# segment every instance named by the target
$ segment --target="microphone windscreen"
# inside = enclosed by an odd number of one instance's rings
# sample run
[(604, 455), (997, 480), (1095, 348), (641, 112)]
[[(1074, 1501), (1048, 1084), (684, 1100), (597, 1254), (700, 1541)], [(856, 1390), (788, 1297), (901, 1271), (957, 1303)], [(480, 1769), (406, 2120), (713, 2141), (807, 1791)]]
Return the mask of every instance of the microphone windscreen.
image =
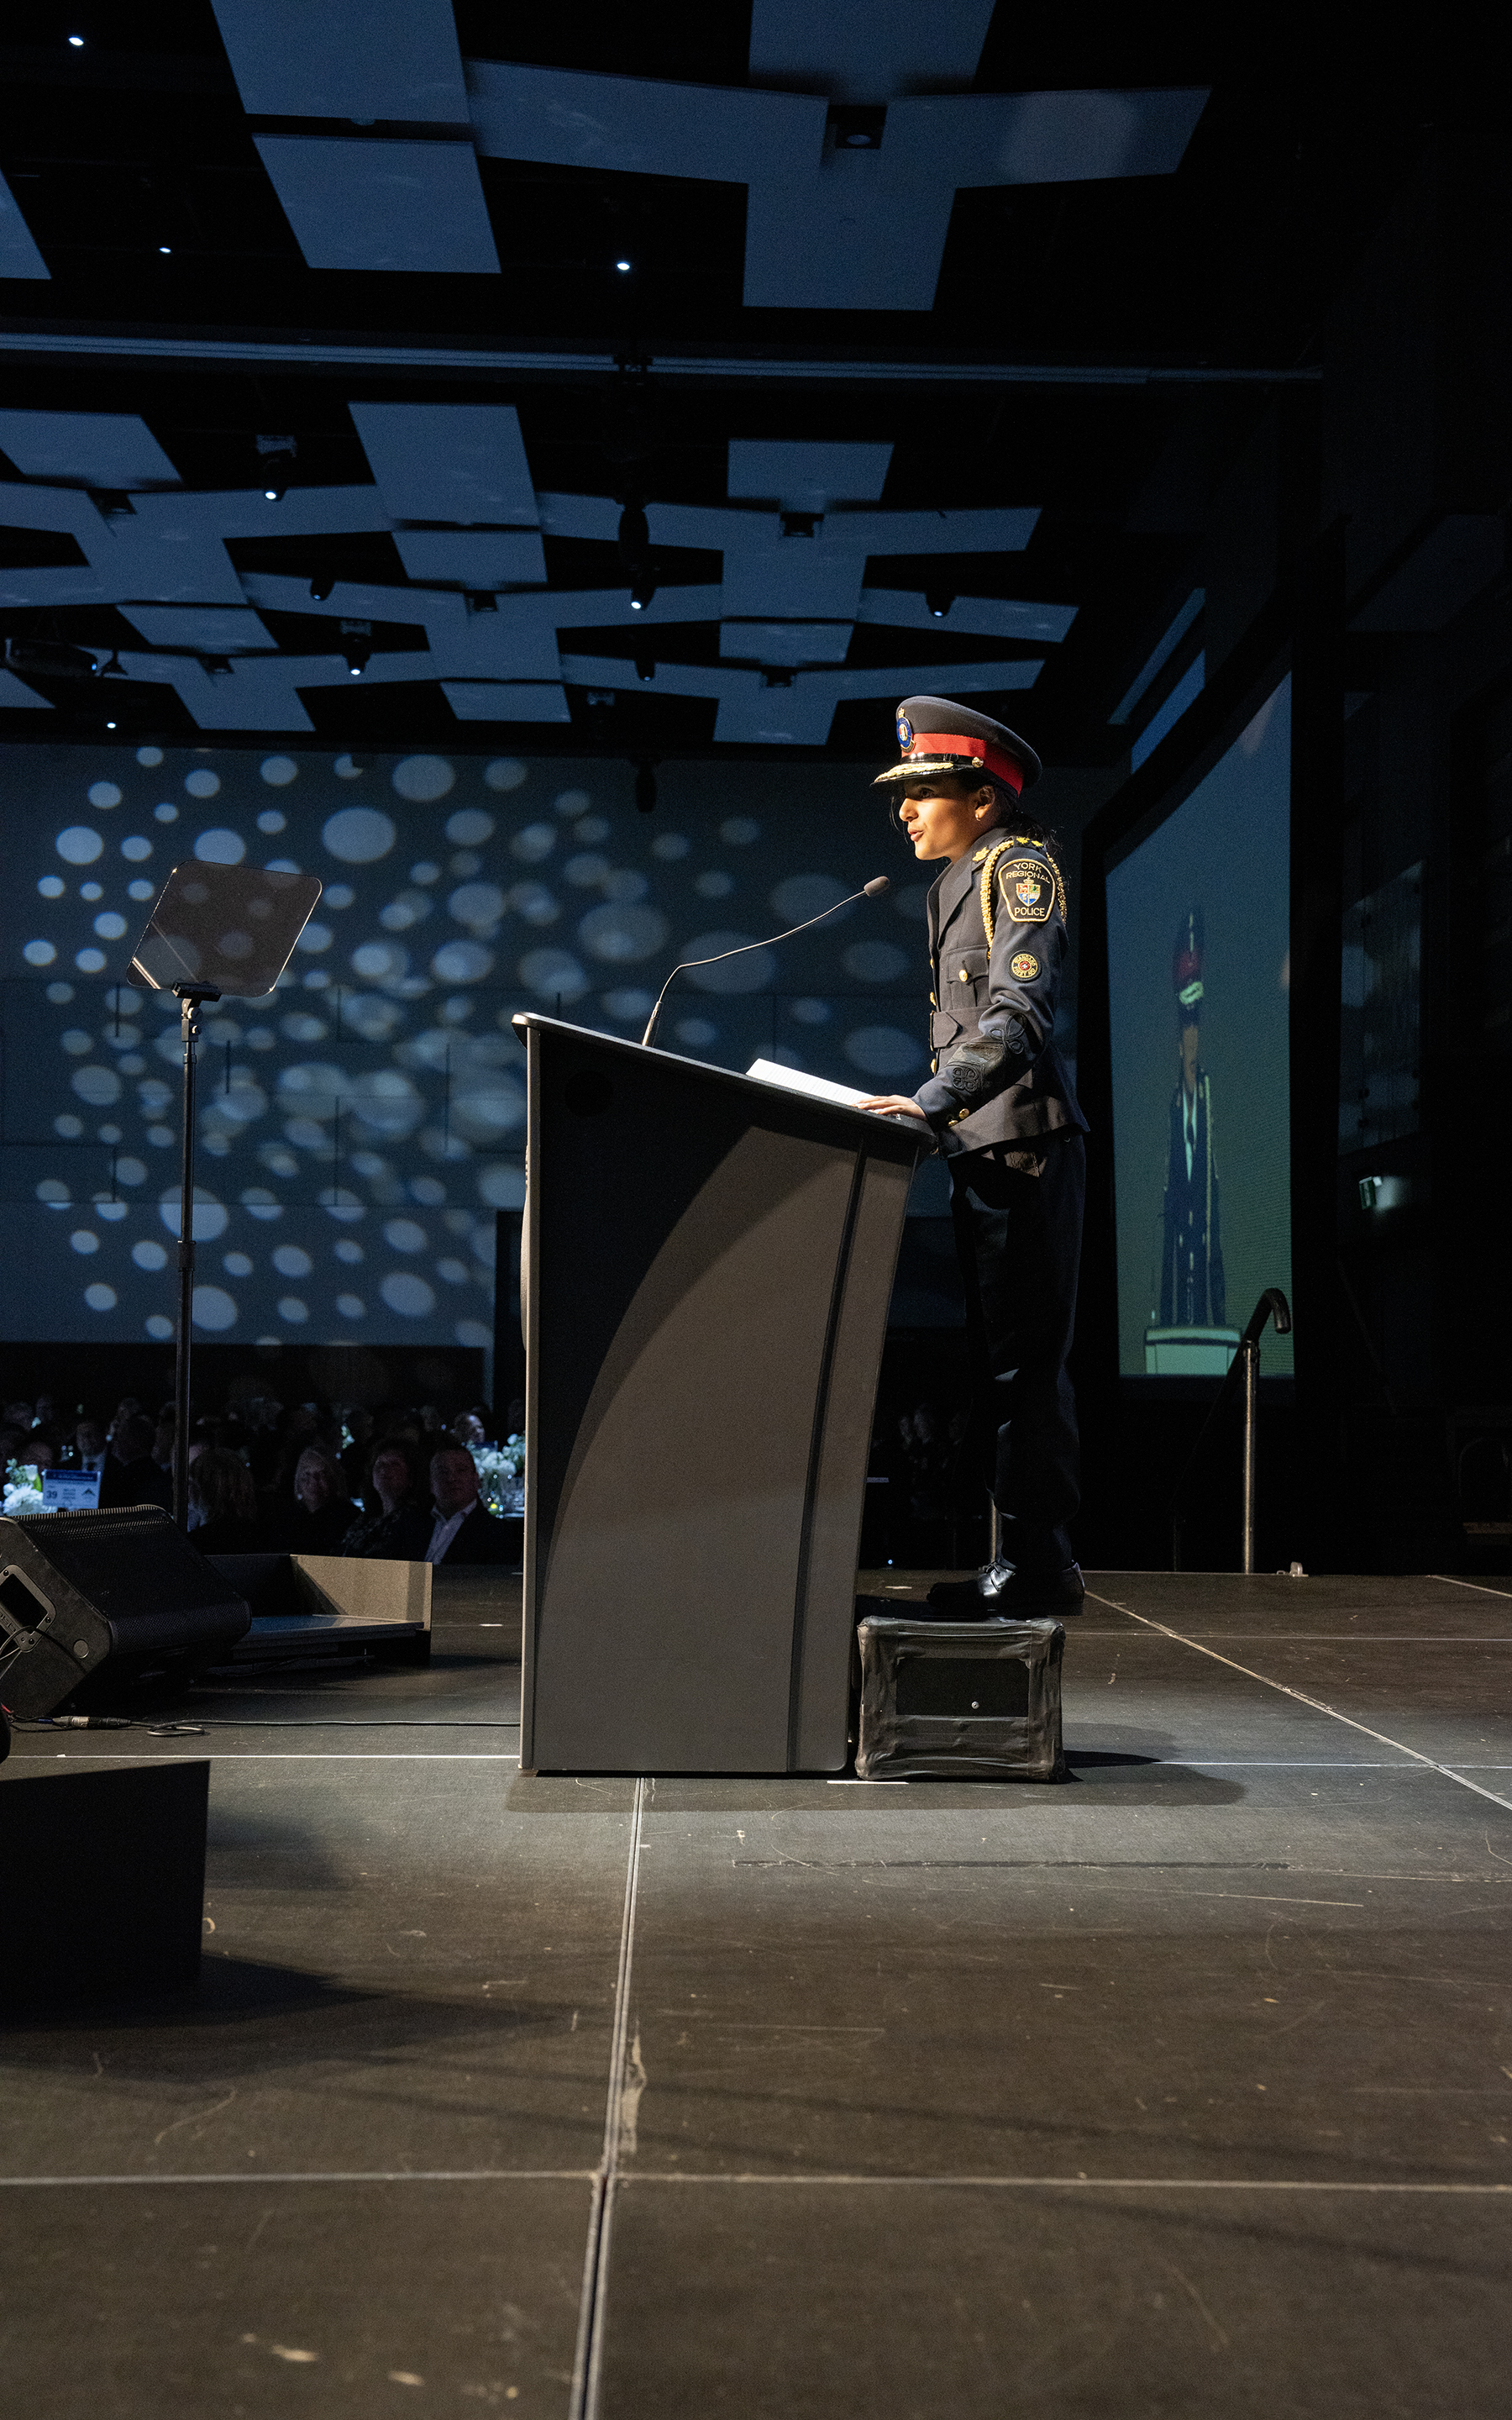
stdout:
[(886, 876), (877, 876), (870, 880), (863, 886), (864, 895), (874, 898), (879, 897), (890, 892), (893, 886), (890, 878)]

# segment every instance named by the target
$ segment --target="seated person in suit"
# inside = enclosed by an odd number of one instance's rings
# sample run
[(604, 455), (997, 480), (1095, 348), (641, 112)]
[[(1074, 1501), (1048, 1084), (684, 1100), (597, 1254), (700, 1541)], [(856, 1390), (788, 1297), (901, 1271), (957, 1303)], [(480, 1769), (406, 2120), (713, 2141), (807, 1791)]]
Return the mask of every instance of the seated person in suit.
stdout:
[(189, 1476), (190, 1502), (201, 1516), (189, 1534), (194, 1546), (207, 1555), (249, 1553), (262, 1550), (267, 1544), (257, 1514), (255, 1493), (251, 1472), (237, 1454), (224, 1448), (200, 1450), (192, 1462)]
[(436, 1518), (423, 1559), (433, 1565), (515, 1563), (517, 1548), (508, 1525), (486, 1512), (478, 1499), (477, 1471), (471, 1453), (462, 1446), (445, 1445), (435, 1452), (429, 1469)]
[(285, 1551), (314, 1555), (338, 1555), (353, 1516), (340, 1465), (320, 1448), (309, 1445), (301, 1452), (294, 1471), (293, 1502), (281, 1505), (276, 1526), (277, 1545)]
[(154, 1433), (153, 1424), (137, 1412), (118, 1420), (115, 1428), (111, 1452), (105, 1458), (100, 1492), (100, 1509), (152, 1503), (171, 1512), (174, 1490), (171, 1476), (153, 1460)]
[(106, 1454), (106, 1444), (103, 1427), (99, 1420), (85, 1417), (78, 1422), (74, 1432), (74, 1441), (78, 1468), (86, 1474), (103, 1475)]
[(339, 1552), (353, 1559), (424, 1560), (435, 1524), (421, 1499), (419, 1463), (409, 1443), (406, 1438), (389, 1438), (374, 1450), (363, 1493), (364, 1509), (346, 1532)]

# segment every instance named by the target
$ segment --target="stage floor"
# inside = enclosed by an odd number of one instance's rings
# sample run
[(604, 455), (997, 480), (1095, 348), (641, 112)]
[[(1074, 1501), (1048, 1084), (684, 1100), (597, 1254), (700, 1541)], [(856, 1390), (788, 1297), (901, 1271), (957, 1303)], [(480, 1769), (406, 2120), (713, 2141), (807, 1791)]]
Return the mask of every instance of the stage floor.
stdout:
[[(1067, 1639), (1065, 1786), (526, 1779), (517, 1774), (517, 1580), (438, 1606), (432, 1668), (353, 1678), (259, 1675), (200, 1692), (181, 1711), (206, 1736), (22, 1733), (11, 1761), (212, 1755), (206, 1969), (196, 1998), (0, 2031), (0, 2371), (17, 2408), (71, 2420), (476, 2410), (622, 2419), (996, 2420), (1003, 2414), (1502, 2418), (1512, 2294), (1512, 1594), (1466, 1581), (1098, 1574)], [(885, 1573), (861, 1585), (921, 1592), (931, 1575)]]

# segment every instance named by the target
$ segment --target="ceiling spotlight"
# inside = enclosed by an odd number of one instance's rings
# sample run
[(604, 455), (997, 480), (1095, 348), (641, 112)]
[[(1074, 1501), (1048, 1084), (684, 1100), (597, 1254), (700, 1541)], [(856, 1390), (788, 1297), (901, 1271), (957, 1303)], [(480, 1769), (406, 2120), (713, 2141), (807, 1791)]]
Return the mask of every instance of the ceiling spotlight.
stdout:
[(627, 273), (631, 271), (632, 264), (628, 258), (619, 258), (614, 264), (617, 271), (621, 273)]
[(158, 248), (159, 255), (167, 256), (171, 254), (171, 247), (166, 244), (160, 244)]
[(618, 544), (626, 560), (632, 561), (645, 552), (650, 543), (649, 525), (643, 507), (632, 503), (623, 509), (618, 527)]
[(323, 602), (329, 599), (336, 583), (334, 571), (327, 569), (318, 572), (311, 578), (308, 594), (313, 601)]
[(635, 807), (640, 814), (650, 814), (656, 805), (657, 790), (655, 769), (651, 764), (642, 762), (637, 768), (634, 789)]
[(637, 576), (632, 586), (630, 602), (633, 611), (641, 612), (650, 606), (656, 595), (656, 580), (650, 569), (643, 569)]
[(656, 675), (656, 660), (649, 651), (638, 651), (634, 657), (635, 667), (638, 678), (643, 685), (654, 682)]
[(937, 589), (926, 590), (925, 598), (926, 606), (932, 617), (941, 619), (947, 617), (955, 599), (954, 593)]
[(266, 500), (271, 503), (281, 502), (286, 490), (284, 484), (276, 484), (266, 486), (263, 491)]
[(117, 727), (115, 720), (107, 720), (104, 726), (107, 731), (113, 731)]
[(67, 37), (69, 47), (81, 48), (85, 46), (85, 39), (82, 35), (72, 34)]
[(353, 677), (360, 677), (365, 670), (372, 652), (372, 648), (364, 644), (347, 644), (343, 652), (349, 675)]

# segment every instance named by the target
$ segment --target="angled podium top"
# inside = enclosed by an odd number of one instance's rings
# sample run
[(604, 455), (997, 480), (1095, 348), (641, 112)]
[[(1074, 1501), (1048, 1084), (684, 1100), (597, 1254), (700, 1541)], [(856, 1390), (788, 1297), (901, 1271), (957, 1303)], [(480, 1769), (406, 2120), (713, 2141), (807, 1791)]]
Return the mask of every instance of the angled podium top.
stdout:
[(617, 1067), (629, 1081), (632, 1066), (675, 1071), (699, 1087), (729, 1090), (745, 1096), (753, 1116), (773, 1103), (795, 1104), (843, 1123), (834, 1129), (837, 1139), (845, 1138), (852, 1148), (918, 1161), (933, 1140), (917, 1121), (865, 1110), (707, 1063), (532, 1012), (518, 1012), (510, 1020), (528, 1051), (532, 1034), (586, 1048), (592, 1059), (602, 1057), (604, 1073), (610, 1081)]
[(515, 1019), (529, 1050), (528, 1183), (522, 1280), (528, 1373), (522, 1761), (527, 1770), (770, 1773), (839, 1769), (846, 1761), (855, 1572), (877, 1375), (908, 1188), (928, 1130), (532, 1014)]

